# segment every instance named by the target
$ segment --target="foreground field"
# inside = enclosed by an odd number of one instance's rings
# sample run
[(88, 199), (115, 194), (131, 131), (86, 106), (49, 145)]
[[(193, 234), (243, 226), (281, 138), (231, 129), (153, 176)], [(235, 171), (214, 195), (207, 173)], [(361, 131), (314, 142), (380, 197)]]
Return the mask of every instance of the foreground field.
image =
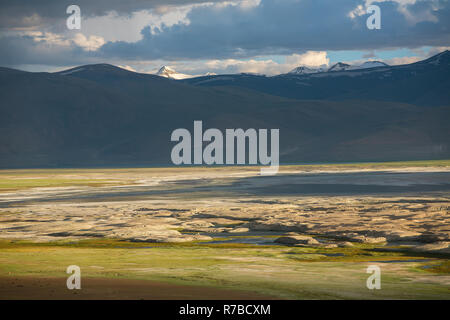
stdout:
[[(377, 246), (359, 245), (351, 248), (325, 249), (301, 247), (234, 245), (182, 244), (142, 244), (99, 240), (82, 242), (75, 244), (44, 245), (3, 243), (0, 257), (2, 286), (0, 293), (2, 298), (38, 297), (60, 298), (48, 279), (60, 279), (58, 291), (63, 293), (62, 298), (81, 298), (93, 295), (97, 298), (167, 298), (168, 293), (160, 283), (164, 283), (185, 289), (180, 292), (175, 290), (171, 293), (173, 298), (205, 298), (208, 294), (213, 293), (209, 298), (259, 298), (264, 297), (288, 299), (368, 299), (393, 298), (405, 299), (424, 298), (448, 299), (450, 281), (448, 261), (437, 256), (409, 253), (402, 253), (376, 250)], [(73, 264), (79, 265), (82, 271), (82, 291), (70, 291), (65, 288), (66, 267)], [(382, 290), (368, 290), (366, 286), (366, 267), (373, 264), (380, 265), (382, 272)], [(122, 279), (133, 280), (144, 280), (133, 295), (128, 289), (124, 292)], [(107, 286), (95, 287), (95, 281), (103, 278), (109, 281)], [(32, 285), (28, 279), (34, 279), (38, 285)], [(161, 292), (154, 291), (161, 286)], [(219, 289), (229, 290), (221, 293)], [(190, 292), (193, 296), (185, 297)]]
[[(150, 169), (20, 170), (0, 171), (0, 255), (0, 298), (169, 298), (246, 298), (319, 299), (450, 298), (450, 219), (449, 214), (450, 192), (450, 161), (426, 162), (301, 166), (284, 166), (276, 177), (260, 177), (258, 168), (180, 168)], [(79, 265), (82, 271), (82, 290), (70, 291), (65, 288), (66, 268), (70, 265)], [(367, 290), (368, 265), (380, 266), (382, 274), (382, 290)]]

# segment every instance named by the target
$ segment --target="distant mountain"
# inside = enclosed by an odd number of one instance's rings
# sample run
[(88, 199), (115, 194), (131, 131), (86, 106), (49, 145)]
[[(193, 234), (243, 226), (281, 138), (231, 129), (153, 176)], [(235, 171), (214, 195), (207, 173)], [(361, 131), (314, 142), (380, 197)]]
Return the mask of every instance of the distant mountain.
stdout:
[(308, 100), (324, 100), (343, 101), (351, 99), (385, 101), (406, 103), (424, 106), (450, 106), (450, 51), (445, 51), (426, 60), (410, 64), (394, 66), (388, 66), (381, 62), (369, 62), (355, 68), (347, 64), (339, 63), (331, 67), (328, 72), (294, 72), (271, 77), (232, 75), (224, 75), (200, 77), (182, 81), (188, 84), (206, 87), (218, 87), (235, 86), (249, 89), (264, 93), (293, 99)]
[(355, 69), (364, 69), (380, 67), (389, 67), (389, 65), (383, 62), (379, 61), (367, 61), (362, 64), (356, 67), (358, 68)]
[(164, 77), (177, 80), (185, 79), (195, 77), (190, 75), (179, 73), (173, 69), (167, 66), (163, 66), (157, 73), (158, 76)]
[(95, 74), (99, 75), (112, 74), (116, 76), (125, 75), (129, 76), (133, 74), (137, 74), (137, 73), (121, 68), (108, 64), (93, 64), (91, 65), (85, 65), (54, 73), (58, 75), (70, 75), (74, 76), (76, 74), (77, 77), (91, 77), (95, 75)]
[(328, 69), (328, 72), (343, 71), (352, 69), (352, 66), (348, 64), (340, 62), (337, 63)]
[(270, 77), (251, 75), (216, 75), (176, 81), (155, 75), (136, 73), (106, 64), (86, 65), (56, 73), (33, 73), (0, 67), (0, 168), (27, 167), (164, 165), (170, 164), (170, 151), (174, 144), (170, 140), (170, 135), (177, 127), (192, 130), (193, 120), (203, 120), (204, 128), (280, 128), (280, 159), (282, 163), (432, 159), (450, 158), (450, 128), (449, 67), (450, 61), (448, 51), (431, 58), (411, 65), (297, 75), (291, 74)]
[(309, 74), (321, 72), (325, 72), (327, 69), (324, 67), (319, 67), (315, 68), (311, 67), (301, 66), (290, 71), (289, 74), (295, 74), (300, 75), (305, 74)]
[(367, 69), (381, 67), (388, 67), (389, 65), (383, 62), (377, 61), (367, 61), (360, 65), (352, 65), (344, 63), (339, 62), (334, 65), (330, 68), (329, 67), (328, 72), (342, 71), (353, 70)]
[(388, 67), (388, 64), (378, 61), (367, 61), (360, 65), (352, 65), (340, 62), (339, 62), (328, 68), (325, 66), (318, 67), (314, 67), (300, 66), (290, 71), (288, 74), (298, 75), (302, 75), (318, 73), (325, 72), (331, 72), (351, 70), (365, 69), (381, 67)]

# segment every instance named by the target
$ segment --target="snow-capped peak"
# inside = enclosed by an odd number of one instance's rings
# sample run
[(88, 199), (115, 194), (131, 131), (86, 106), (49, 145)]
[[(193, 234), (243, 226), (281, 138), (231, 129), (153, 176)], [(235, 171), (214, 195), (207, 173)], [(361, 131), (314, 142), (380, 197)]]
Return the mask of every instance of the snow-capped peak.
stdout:
[(371, 68), (384, 67), (388, 67), (389, 65), (383, 62), (379, 61), (367, 61), (359, 65), (352, 65), (342, 62), (338, 62), (329, 68), (325, 65), (318, 67), (314, 67), (300, 66), (290, 71), (288, 74), (297, 75), (302, 75), (318, 73), (327, 72), (334, 72), (354, 70), (367, 69)]
[(177, 72), (173, 69), (167, 66), (164, 66), (160, 68), (157, 74), (160, 75), (175, 73)]
[(296, 75), (305, 74), (310, 74), (314, 73), (323, 72), (327, 70), (323, 67), (317, 67), (317, 68), (302, 66), (300, 66), (290, 71), (289, 74), (298, 74)]
[(179, 73), (173, 69), (167, 66), (163, 66), (157, 73), (158, 76), (166, 77), (167, 78), (179, 80), (193, 77), (193, 76), (180, 73)]

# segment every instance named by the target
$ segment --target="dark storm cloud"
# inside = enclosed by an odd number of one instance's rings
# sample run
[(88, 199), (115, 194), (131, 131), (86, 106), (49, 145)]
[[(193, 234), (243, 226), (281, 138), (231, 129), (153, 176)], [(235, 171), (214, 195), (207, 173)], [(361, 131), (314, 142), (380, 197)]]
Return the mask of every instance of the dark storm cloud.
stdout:
[(0, 38), (0, 66), (15, 66), (25, 64), (35, 64), (57, 66), (77, 65), (89, 63), (100, 62), (105, 58), (103, 57), (99, 57), (97, 52), (88, 52), (77, 46), (56, 45), (43, 42), (36, 42), (33, 37), (25, 35), (21, 36), (6, 36)]
[[(163, 25), (159, 31), (151, 33), (151, 27), (145, 27), (141, 32), (144, 38), (136, 42), (119, 41), (106, 43), (96, 51), (85, 51), (74, 44), (60, 47), (56, 44), (38, 43), (31, 37), (14, 35), (0, 37), (0, 65), (47, 63), (54, 65), (71, 65), (94, 61), (164, 59), (169, 60), (200, 59), (243, 58), (263, 55), (300, 53), (309, 50), (374, 50), (407, 47), (412, 48), (424, 46), (450, 46), (450, 6), (448, 0), (418, 1), (412, 5), (400, 7), (399, 2), (389, 1), (377, 3), (381, 8), (382, 17), (381, 30), (368, 30), (366, 26), (367, 15), (361, 15), (351, 19), (348, 14), (359, 5), (364, 5), (364, 0), (262, 0), (259, 6), (244, 9), (239, 6), (206, 6), (194, 7), (188, 14), (189, 24), (180, 23), (172, 26)], [(112, 1), (84, 1), (80, 1), (84, 15), (88, 6), (98, 16), (112, 9), (126, 14), (152, 5), (186, 3), (180, 0), (162, 1)], [(49, 18), (58, 10), (52, 2), (46, 14)], [(34, 3), (34, 1), (7, 1), (9, 10), (16, 8), (10, 3)], [(407, 18), (399, 8), (410, 13)], [(68, 2), (61, 1), (61, 6), (65, 8)], [(31, 14), (32, 8), (24, 5)], [(42, 1), (43, 8), (48, 1)]]
[(101, 16), (111, 11), (115, 11), (120, 14), (127, 15), (140, 10), (145, 10), (157, 8), (161, 6), (177, 6), (195, 3), (214, 2), (219, 2), (224, 0), (215, 1), (217, 0), (75, 0), (41, 0), (37, 1), (33, 0), (0, 0), (0, 28), (20, 28), (47, 25), (66, 18), (66, 9), (69, 5), (74, 4), (80, 6), (84, 17)]
[(386, 2), (378, 3), (382, 13), (382, 30), (368, 30), (366, 26), (367, 15), (357, 16), (351, 20), (347, 14), (363, 1), (349, 0), (332, 1), (322, 0), (262, 0), (260, 6), (247, 10), (232, 6), (221, 9), (210, 7), (195, 8), (187, 15), (191, 23), (187, 25), (180, 24), (169, 27), (163, 27), (161, 31), (152, 35), (149, 28), (142, 30), (143, 37), (141, 41), (132, 44), (124, 42), (107, 43), (101, 50), (107, 56), (148, 59), (161, 58), (208, 58), (247, 57), (255, 55), (292, 53), (307, 50), (330, 50), (375, 49), (395, 47), (440, 46), (449, 45), (450, 15), (448, 1), (441, 1), (439, 10), (431, 11), (432, 1), (420, 2), (407, 8), (416, 14), (430, 11), (438, 20), (438, 22), (426, 21), (415, 23), (407, 20), (398, 9), (399, 4), (395, 2)]

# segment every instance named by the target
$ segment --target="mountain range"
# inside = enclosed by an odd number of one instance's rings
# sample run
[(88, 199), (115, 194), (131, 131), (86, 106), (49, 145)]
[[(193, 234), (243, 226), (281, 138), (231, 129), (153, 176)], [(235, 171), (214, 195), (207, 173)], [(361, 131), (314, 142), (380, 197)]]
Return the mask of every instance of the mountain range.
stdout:
[[(324, 66), (315, 67), (301, 66), (297, 67), (289, 72), (288, 74), (308, 74), (324, 72), (329, 72), (351, 70), (367, 69), (371, 68), (382, 67), (382, 66), (386, 67), (389, 66), (385, 63), (380, 61), (367, 61), (360, 65), (352, 65), (340, 62), (337, 63), (328, 68), (324, 65)], [(168, 66), (162, 66), (156, 74), (156, 75), (176, 80), (180, 80), (184, 79), (200, 77), (199, 75), (191, 75), (180, 73), (176, 71), (172, 68)], [(264, 74), (252, 73), (246, 73), (240, 74), (248, 74), (265, 76)], [(207, 73), (206, 76), (217, 75), (214, 73)]]
[(349, 68), (341, 64), (334, 65), (326, 72), (299, 74), (288, 73), (271, 77), (246, 74), (247, 75), (223, 75), (199, 77), (183, 80), (187, 83), (197, 86), (236, 86), (282, 97), (305, 100), (310, 99), (340, 101), (351, 99), (400, 102), (426, 106), (441, 106), (450, 104), (450, 96), (448, 88), (450, 88), (449, 68), (450, 60), (450, 52), (447, 50), (428, 59), (411, 64), (392, 66), (378, 66), (370, 68), (357, 69)]
[(389, 67), (386, 63), (378, 61), (367, 61), (360, 65), (352, 65), (340, 62), (339, 62), (328, 68), (325, 66), (315, 67), (311, 67), (301, 66), (294, 69), (289, 72), (289, 74), (295, 74), (299, 75), (304, 74), (308, 74), (326, 72), (331, 72), (351, 70), (356, 70), (373, 68), (382, 67)]
[(171, 132), (177, 128), (192, 129), (194, 120), (202, 120), (205, 128), (280, 128), (280, 159), (281, 163), (441, 159), (450, 157), (450, 130), (448, 124), (450, 113), (450, 53), (446, 51), (423, 61), (401, 66), (379, 65), (367, 68), (297, 74), (291, 73), (270, 77), (252, 74), (210, 75), (180, 80), (129, 71), (107, 64), (86, 65), (55, 73), (29, 72), (0, 67), (0, 168), (24, 167), (121, 166), (170, 165), (170, 151), (174, 144), (170, 140)]
[[(352, 65), (340, 62), (333, 65), (329, 68), (325, 65), (317, 67), (300, 66), (293, 69), (287, 74), (308, 74), (326, 72), (366, 69), (380, 67), (389, 67), (386, 63), (379, 61), (367, 61), (360, 65)], [(176, 71), (172, 68), (167, 66), (162, 66), (156, 74), (156, 75), (171, 79), (180, 80), (184, 79), (200, 77), (199, 75), (191, 75), (180, 73)], [(266, 76), (264, 74), (252, 73), (244, 72), (240, 74), (251, 74), (255, 75)], [(215, 73), (211, 73), (207, 72), (206, 76), (216, 75)]]

